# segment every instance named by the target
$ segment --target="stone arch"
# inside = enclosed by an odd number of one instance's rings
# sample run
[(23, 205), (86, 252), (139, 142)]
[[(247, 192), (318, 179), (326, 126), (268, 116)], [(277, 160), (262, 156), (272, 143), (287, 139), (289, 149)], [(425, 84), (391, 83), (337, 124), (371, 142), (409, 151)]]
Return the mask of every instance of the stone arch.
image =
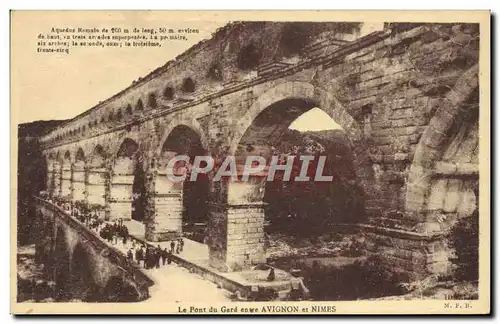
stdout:
[(86, 157), (85, 154), (84, 150), (80, 147), (79, 146), (75, 154), (75, 162), (81, 161), (85, 162)]
[[(360, 221), (364, 214), (364, 192), (370, 189), (364, 186), (362, 180), (371, 181), (365, 175), (371, 171), (371, 165), (366, 164), (367, 158), (367, 150), (360, 150), (360, 146), (364, 145), (362, 128), (339, 102), (328, 89), (301, 81), (292, 81), (279, 84), (262, 93), (253, 103), (242, 118), (233, 127), (235, 133), (229, 146), (228, 154), (236, 157), (236, 168), (243, 160), (237, 160), (251, 152), (266, 157), (272, 152), (272, 146), (281, 135), (296, 118), (315, 107), (322, 110), (342, 127), (348, 140), (347, 145), (351, 150), (353, 171), (350, 194), (355, 195), (356, 206), (352, 221)], [(213, 208), (210, 219), (209, 232), (210, 241), (209, 248), (211, 265), (224, 271), (229, 271), (265, 261), (263, 228), (265, 208), (264, 197), (267, 177), (260, 175), (245, 181), (213, 182), (217, 205), (226, 206), (222, 208)], [(239, 222), (246, 225), (240, 225), (249, 228), (241, 241), (237, 235), (231, 235), (235, 230), (239, 230)], [(225, 242), (215, 239), (221, 235), (226, 238)], [(242, 241), (251, 242), (242, 246)], [(258, 147), (249, 147), (254, 144)]]
[(97, 144), (92, 151), (92, 153), (88, 159), (89, 164), (93, 167), (103, 167), (105, 162), (106, 154), (104, 148), (101, 144)]
[(71, 152), (68, 150), (66, 150), (64, 154), (64, 160), (68, 160), (71, 161)]
[(175, 116), (173, 120), (169, 123), (163, 132), (162, 136), (159, 142), (156, 147), (156, 150), (153, 158), (158, 159), (161, 155), (163, 146), (165, 142), (168, 138), (174, 129), (179, 126), (185, 126), (189, 128), (195, 132), (198, 136), (204, 149), (208, 151), (209, 149), (209, 143), (204, 131), (201, 126), (196, 119), (190, 119), (180, 116)]
[(70, 254), (68, 250), (68, 244), (66, 234), (62, 227), (57, 227), (55, 238), (54, 251), (53, 255), (54, 259), (53, 266), (55, 267), (54, 272), (54, 280), (56, 284), (56, 298), (59, 300), (68, 300), (70, 296), (69, 286), (71, 281), (70, 278), (71, 269), (70, 264)]
[(209, 151), (209, 144), (202, 128), (196, 120), (186, 118), (182, 115), (178, 115), (167, 125), (157, 146), (150, 164), (155, 167), (155, 174), (151, 175), (154, 179), (154, 189), (154, 201), (150, 206), (155, 209), (146, 230), (146, 237), (153, 240), (165, 240), (176, 237), (183, 231), (183, 217), (198, 214), (203, 218), (206, 214), (206, 205), (208, 198), (208, 184), (206, 175), (198, 175), (196, 182), (183, 181), (174, 183), (168, 176), (167, 165), (170, 158), (178, 154), (191, 156), (204, 155)]
[(131, 136), (127, 136), (127, 137), (123, 139), (115, 149), (114, 149), (112, 157), (115, 159), (118, 157), (127, 157), (131, 158), (135, 156), (139, 151), (139, 142), (134, 137), (136, 136), (129, 137)]
[(174, 91), (173, 87), (169, 86), (166, 86), (163, 92), (163, 98), (167, 100), (173, 100), (174, 98)]
[(158, 104), (156, 94), (155, 92), (152, 92), (148, 94), (148, 99), (147, 104), (148, 102), (148, 107), (151, 109), (156, 109), (158, 108)]
[(261, 94), (237, 123), (235, 127), (236, 131), (232, 138), (229, 153), (234, 154), (242, 137), (258, 115), (274, 103), (284, 100), (293, 99), (307, 100), (313, 103), (319, 108), (323, 110), (336, 122), (344, 129), (353, 144), (362, 141), (362, 128), (356, 121), (338, 101), (329, 90), (333, 86), (325, 89), (304, 81), (292, 81), (279, 84)]
[[(109, 150), (110, 152), (110, 156), (112, 160), (115, 160), (118, 155), (120, 150), (124, 144), (124, 143), (128, 142), (131, 143), (130, 141), (136, 143), (138, 148), (140, 149), (141, 145), (141, 139), (140, 139), (138, 134), (137, 133), (129, 132), (131, 133), (121, 134), (118, 140), (111, 145)], [(142, 153), (139, 149), (138, 152)]]
[(136, 286), (128, 280), (122, 275), (116, 275), (109, 278), (105, 286), (102, 290), (102, 301), (111, 302), (133, 302), (138, 300), (140, 295), (138, 291)]
[(244, 70), (248, 70), (256, 68), (261, 62), (263, 54), (262, 51), (262, 45), (254, 41), (252, 41), (241, 49), (237, 56), (237, 65), (239, 69)]
[(92, 266), (92, 261), (89, 252), (81, 242), (78, 242), (75, 246), (72, 252), (71, 261), (71, 290), (74, 297), (86, 300), (88, 296), (92, 294), (95, 289), (95, 284), (93, 279)]
[(337, 90), (337, 84), (333, 81), (323, 87), (308, 82), (300, 81), (290, 81), (277, 85), (261, 94), (234, 127), (235, 133), (232, 138), (228, 154), (235, 156), (238, 146), (246, 132), (251, 126), (258, 116), (269, 107), (279, 102), (287, 100), (297, 100), (302, 101), (311, 108), (317, 107), (326, 113), (338, 124), (342, 127), (350, 144), (353, 155), (353, 162), (358, 182), (363, 192), (359, 195), (363, 195), (362, 199), (368, 198), (372, 193), (371, 187), (374, 185), (372, 163), (369, 154), (369, 142), (365, 141), (363, 137), (363, 128), (339, 101), (335, 98), (334, 94)]
[(455, 125), (460, 115), (464, 113), (462, 106), (467, 100), (479, 87), (479, 65), (476, 64), (463, 73), (437, 109), (429, 124), (423, 134), (416, 148), (413, 161), (408, 176), (406, 192), (406, 212), (411, 215), (425, 213), (426, 203), (426, 199), (436, 163), (440, 160), (449, 141), (449, 134)]

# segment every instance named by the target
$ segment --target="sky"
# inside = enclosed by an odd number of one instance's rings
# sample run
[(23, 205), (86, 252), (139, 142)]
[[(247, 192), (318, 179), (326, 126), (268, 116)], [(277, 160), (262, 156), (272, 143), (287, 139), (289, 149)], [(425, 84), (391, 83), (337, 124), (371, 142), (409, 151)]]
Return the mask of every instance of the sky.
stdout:
[[(212, 33), (232, 20), (243, 20), (236, 12), (232, 14), (211, 12), (196, 15), (184, 12), (166, 16), (167, 12), (97, 12), (59, 12), (13, 12), (12, 17), (11, 90), (11, 110), (17, 123), (31, 122), (36, 120), (69, 119), (85, 111), (129, 86), (132, 82), (161, 66), (201, 40), (210, 38)], [(59, 28), (71, 27), (92, 28), (114, 27), (127, 28), (137, 27), (142, 28), (191, 28), (200, 30), (198, 34), (190, 34), (187, 41), (177, 40), (167, 42), (160, 48), (72, 48), (70, 54), (36, 53), (38, 34), (46, 34), (52, 27)], [(310, 111), (307, 115), (294, 123), (293, 127), (300, 128), (302, 123), (311, 125), (309, 120), (314, 120), (317, 127), (335, 127), (329, 122), (325, 122), (320, 109)], [(368, 33), (379, 27), (380, 23), (366, 24), (362, 33)]]
[(289, 129), (292, 129), (300, 131), (314, 131), (329, 130), (342, 129), (340, 125), (335, 122), (327, 113), (322, 110), (318, 108), (313, 108), (300, 116), (296, 119), (290, 124)]
[[(12, 110), (19, 113), (17, 117), (19, 123), (41, 120), (72, 118), (126, 88), (135, 80), (147, 74), (175, 57), (203, 39), (208, 39), (216, 29), (227, 24), (228, 20), (218, 21), (201, 21), (193, 22), (186, 19), (172, 23), (165, 23), (165, 19), (155, 19), (142, 16), (139, 22), (134, 23), (134, 17), (124, 17), (116, 16), (111, 19), (89, 19), (98, 17), (71, 15), (65, 17), (57, 16), (52, 19), (49, 12), (46, 16), (36, 19), (25, 14), (17, 19), (13, 19), (12, 28), (14, 42), (12, 43), (13, 51), (11, 55), (11, 98)], [(70, 49), (70, 54), (36, 53), (38, 33), (47, 33), (53, 27), (73, 27), (85, 28), (118, 26), (122, 28), (135, 26), (146, 27), (198, 28), (199, 34), (189, 36), (187, 41), (178, 40), (170, 41), (159, 48), (76, 48)]]

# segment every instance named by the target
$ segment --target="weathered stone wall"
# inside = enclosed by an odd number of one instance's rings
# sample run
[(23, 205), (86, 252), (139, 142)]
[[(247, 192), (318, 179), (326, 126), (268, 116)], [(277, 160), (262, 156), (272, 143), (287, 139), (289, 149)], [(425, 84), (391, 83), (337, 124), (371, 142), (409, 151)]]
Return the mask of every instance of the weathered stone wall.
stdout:
[[(42, 139), (48, 161), (58, 161), (69, 152), (73, 162), (78, 149), (82, 149), (87, 163), (92, 161), (97, 146), (102, 147), (104, 180), (105, 198), (109, 196), (111, 181), (110, 174), (122, 143), (127, 139), (138, 144), (137, 159), (144, 167), (148, 197), (146, 226), (149, 238), (160, 239), (157, 228), (161, 227), (156, 219), (166, 216), (158, 212), (155, 184), (157, 165), (161, 159), (163, 143), (177, 126), (184, 125), (195, 131), (206, 150), (217, 157), (235, 153), (259, 114), (276, 103), (298, 107), (300, 112), (316, 106), (328, 113), (344, 130), (352, 144), (357, 180), (365, 194), (365, 208), (369, 224), (428, 235), (444, 229), (436, 217), (436, 209), (441, 214), (469, 213), (458, 202), (465, 200), (472, 202), (471, 188), (478, 180), (470, 176), (476, 174), (477, 159), (454, 161), (446, 150), (457, 145), (448, 143), (455, 131), (459, 111), (478, 110), (473, 105), (463, 106), (477, 87), (478, 45), (478, 24), (390, 24), (383, 30), (354, 40), (353, 32), (322, 37), (324, 30), (305, 44), (301, 52), (290, 57), (270, 54), (283, 52), (273, 47), (284, 24), (257, 23), (231, 27), (123, 91), (54, 131)], [(230, 244), (228, 221), (227, 186), (213, 183), (209, 200), (218, 204), (211, 216), (211, 254), (222, 267), (228, 267)], [(239, 53), (253, 42), (257, 47), (262, 44), (262, 59), (257, 66), (241, 69), (238, 60)], [(469, 174), (466, 180), (438, 180), (434, 174), (445, 173), (448, 178), (450, 173)], [(214, 80), (208, 71), (219, 58), (222, 80)], [(425, 269), (431, 260), (427, 253), (411, 251)], [(262, 128), (249, 137), (260, 145), (269, 132)], [(475, 155), (474, 143), (470, 143), (454, 156)], [(194, 93), (182, 88), (187, 76), (194, 80)], [(469, 143), (478, 137), (473, 127), (467, 138), (461, 141)], [(61, 174), (61, 162), (54, 162), (52, 175)], [(54, 191), (61, 191), (60, 177), (54, 176)], [(409, 254), (396, 247), (403, 255), (397, 256), (411, 263)], [(292, 118), (283, 118), (278, 125), (285, 128)], [(165, 87), (173, 87), (174, 97), (170, 99)], [(453, 172), (449, 171), (448, 159), (456, 166)], [(408, 245), (412, 246), (415, 236), (410, 236)], [(433, 180), (421, 182), (422, 175)]]

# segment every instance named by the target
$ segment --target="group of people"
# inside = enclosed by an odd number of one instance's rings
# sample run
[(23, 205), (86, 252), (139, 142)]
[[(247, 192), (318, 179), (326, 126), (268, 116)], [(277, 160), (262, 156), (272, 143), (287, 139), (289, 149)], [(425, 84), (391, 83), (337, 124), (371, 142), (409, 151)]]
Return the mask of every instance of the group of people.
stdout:
[(175, 250), (176, 255), (183, 251), (184, 245), (184, 241), (182, 237), (177, 239), (177, 245), (176, 243), (173, 239), (171, 242), (170, 245), (170, 253), (172, 253), (173, 254)]
[(88, 227), (93, 230), (99, 231), (99, 229), (104, 223), (104, 219), (100, 218), (96, 211), (92, 212), (86, 208), (78, 208), (78, 205), (74, 205), (69, 202), (57, 197), (49, 197), (47, 201), (52, 202), (65, 211), (70, 214), (82, 223)]
[(99, 233), (100, 237), (114, 245), (120, 242), (127, 251), (127, 259), (138, 264), (146, 269), (158, 268), (162, 265), (171, 264), (173, 260), (172, 255), (181, 253), (184, 248), (184, 240), (182, 237), (171, 241), (169, 245), (170, 249), (166, 247), (162, 249), (159, 245), (155, 247), (142, 243), (129, 235), (128, 227), (123, 224), (123, 219), (114, 220), (113, 223), (105, 222), (95, 211), (93, 214), (89, 211), (81, 210), (65, 201), (55, 199), (54, 203), (61, 208), (72, 215), (91, 229)]
[(156, 248), (151, 246), (145, 246), (143, 245), (135, 250), (135, 256), (132, 248), (127, 251), (127, 257), (130, 261), (134, 261), (145, 268), (145, 269), (160, 268), (160, 265), (165, 265), (165, 263), (171, 264), (172, 260), (170, 251), (167, 250), (167, 248), (162, 249), (159, 245)]
[(136, 247), (135, 241), (132, 242), (132, 247), (128, 250), (127, 254), (127, 258), (132, 261), (134, 261), (148, 269), (154, 268), (158, 268), (162, 265), (171, 264), (172, 260), (172, 256), (174, 253), (178, 254), (183, 251), (184, 245), (184, 238), (179, 238), (176, 240), (172, 240), (170, 243), (170, 251), (166, 247), (162, 249), (159, 244), (157, 247), (142, 245)]
[(123, 225), (123, 220), (119, 220), (115, 220), (112, 224), (106, 223), (100, 231), (99, 234), (102, 238), (113, 244), (117, 244), (119, 238), (125, 246), (129, 238), (129, 232), (127, 226)]

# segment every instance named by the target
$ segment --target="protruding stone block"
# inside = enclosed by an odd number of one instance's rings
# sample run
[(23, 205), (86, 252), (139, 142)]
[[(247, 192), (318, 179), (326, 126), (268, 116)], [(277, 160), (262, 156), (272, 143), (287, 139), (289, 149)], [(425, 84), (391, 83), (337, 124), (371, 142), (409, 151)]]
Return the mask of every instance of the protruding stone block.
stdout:
[(146, 239), (154, 241), (165, 241), (175, 239), (182, 235), (183, 197), (183, 182), (173, 182), (164, 174), (160, 174), (156, 176), (154, 188), (154, 193), (150, 199), (152, 199), (151, 203), (154, 208), (154, 215), (149, 219), (150, 224), (146, 228)]
[(225, 205), (212, 205), (210, 212), (209, 235), (209, 261), (211, 266), (225, 272), (238, 271), (266, 261), (264, 247), (264, 233), (262, 229), (264, 221), (264, 204), (249, 204), (241, 205), (227, 204)]
[(87, 191), (88, 195), (87, 200), (89, 204), (97, 204), (103, 206), (106, 204), (105, 199), (106, 169), (93, 169), (88, 171)]

